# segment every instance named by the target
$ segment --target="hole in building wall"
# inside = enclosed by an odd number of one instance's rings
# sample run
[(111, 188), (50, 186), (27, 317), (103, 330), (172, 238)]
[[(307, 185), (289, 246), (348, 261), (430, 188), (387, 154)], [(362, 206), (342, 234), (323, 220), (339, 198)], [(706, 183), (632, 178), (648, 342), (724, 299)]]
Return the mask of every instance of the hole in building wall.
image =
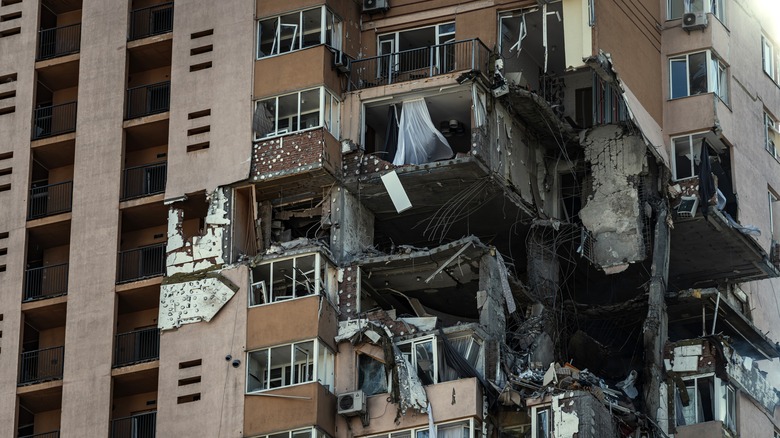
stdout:
[(205, 233), (205, 219), (208, 213), (209, 204), (207, 200), (205, 192), (191, 194), (187, 194), (187, 200), (181, 203), (180, 207), (183, 211), (183, 220), (181, 228), (182, 236), (185, 241), (195, 236), (202, 235)]

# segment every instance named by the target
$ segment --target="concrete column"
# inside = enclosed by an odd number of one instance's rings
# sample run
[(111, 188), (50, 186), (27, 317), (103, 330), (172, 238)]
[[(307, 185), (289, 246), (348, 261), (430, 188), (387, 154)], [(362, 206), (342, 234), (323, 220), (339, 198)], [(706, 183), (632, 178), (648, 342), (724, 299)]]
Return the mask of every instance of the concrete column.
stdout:
[(115, 287), (118, 243), (120, 230), (118, 205), (119, 201), (123, 142), (123, 110), (125, 79), (127, 22), (128, 18), (127, 2), (96, 0), (83, 3), (82, 18), (82, 40), (80, 56), (77, 125), (75, 152), (68, 305), (64, 363), (64, 380), (60, 437), (67, 438), (108, 436), (112, 402), (111, 387), (111, 369), (115, 320)]

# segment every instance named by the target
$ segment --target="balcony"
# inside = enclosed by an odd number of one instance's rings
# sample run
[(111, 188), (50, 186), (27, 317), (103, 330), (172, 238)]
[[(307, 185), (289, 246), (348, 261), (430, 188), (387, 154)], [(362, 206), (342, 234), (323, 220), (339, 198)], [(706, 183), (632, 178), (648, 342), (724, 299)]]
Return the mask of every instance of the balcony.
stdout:
[(39, 61), (58, 57), (79, 52), (81, 31), (80, 23), (52, 28), (39, 31), (39, 37), (36, 60)]
[(140, 39), (150, 36), (171, 32), (173, 27), (173, 3), (172, 2), (152, 6), (135, 10), (131, 12), (130, 18), (129, 41)]
[(473, 39), (417, 48), (352, 61), (349, 85), (349, 91), (401, 82), (422, 79), (458, 71), (479, 71), (482, 75), (488, 76), (490, 51), (479, 39)]
[(19, 381), (19, 386), (54, 380), (58, 380), (62, 379), (63, 371), (64, 346), (47, 348), (21, 353), (21, 357)]
[(61, 104), (44, 106), (34, 110), (32, 140), (44, 138), (66, 133), (72, 132), (76, 130), (76, 117), (77, 103), (76, 101)]
[(68, 263), (52, 265), (29, 269), (26, 271), (24, 295), (23, 302), (33, 301), (41, 299), (51, 298), (67, 294), (68, 278)]
[(159, 328), (149, 328), (125, 333), (117, 334), (115, 342), (114, 367), (119, 367), (155, 360), (159, 358)]
[(158, 163), (129, 167), (124, 170), (124, 177), (122, 201), (147, 196), (164, 192), (166, 186), (167, 162), (158, 162)]
[(170, 102), (170, 81), (166, 81), (153, 84), (135, 87), (127, 89), (126, 104), (126, 120), (132, 119), (165, 112), (169, 110)]
[(30, 196), (28, 206), (28, 220), (31, 220), (57, 214), (71, 211), (72, 203), (72, 180), (58, 183), (35, 187), (30, 190)]
[(154, 438), (156, 435), (156, 411), (138, 414), (122, 418), (114, 419), (111, 422), (111, 438)]
[(18, 438), (59, 438), (60, 434), (58, 429), (57, 431), (53, 431), (44, 433), (40, 433), (32, 435), (27, 435), (21, 436)]
[(119, 262), (117, 283), (120, 284), (157, 276), (164, 275), (166, 271), (166, 243), (161, 243), (119, 252)]

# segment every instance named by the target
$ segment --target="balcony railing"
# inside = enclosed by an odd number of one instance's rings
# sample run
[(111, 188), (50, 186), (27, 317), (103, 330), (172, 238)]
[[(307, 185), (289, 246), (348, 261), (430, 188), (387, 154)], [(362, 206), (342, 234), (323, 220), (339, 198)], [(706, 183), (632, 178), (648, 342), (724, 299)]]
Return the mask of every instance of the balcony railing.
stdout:
[(23, 302), (55, 297), (67, 294), (68, 278), (68, 262), (62, 264), (52, 265), (43, 267), (28, 269), (26, 273), (24, 295)]
[(21, 358), (19, 384), (23, 385), (61, 379), (63, 374), (63, 367), (64, 347), (60, 346), (21, 353)]
[(81, 30), (80, 23), (48, 29), (40, 30), (39, 35), (37, 59), (38, 61), (57, 57), (73, 53), (77, 53), (80, 49), (80, 32)]
[(149, 328), (116, 335), (114, 362), (114, 367), (119, 367), (154, 360), (159, 358), (159, 328)]
[(28, 204), (28, 220), (30, 220), (57, 214), (71, 211), (72, 203), (72, 181), (68, 181), (32, 188), (30, 191), (30, 196)]
[(154, 35), (171, 32), (173, 27), (173, 3), (164, 3), (136, 10), (131, 12), (130, 21), (129, 40), (132, 41)]
[(144, 116), (165, 112), (169, 110), (170, 100), (170, 81), (167, 81), (158, 83), (131, 88), (127, 90), (126, 119), (131, 119)]
[(124, 174), (124, 183), (122, 200), (126, 200), (165, 192), (166, 183), (167, 163), (165, 162), (157, 163), (133, 167), (125, 169)]
[(41, 107), (34, 110), (32, 139), (34, 140), (65, 133), (76, 131), (76, 118), (77, 102), (70, 102), (68, 103)]
[(20, 438), (59, 438), (60, 434), (58, 430), (54, 431), (42, 433), (31, 435), (27, 435), (19, 437)]
[(111, 438), (155, 438), (156, 432), (156, 411), (140, 414), (136, 414), (129, 417), (120, 418), (112, 420), (111, 427)]
[(123, 283), (130, 282), (162, 275), (166, 273), (166, 262), (165, 258), (166, 244), (162, 243), (125, 251), (119, 252), (119, 262), (117, 283)]
[(488, 63), (490, 51), (479, 39), (472, 39), (419, 48), (351, 61), (349, 89), (354, 90), (406, 81), (426, 78), (457, 71), (464, 71), (475, 70), (486, 76), (488, 75)]

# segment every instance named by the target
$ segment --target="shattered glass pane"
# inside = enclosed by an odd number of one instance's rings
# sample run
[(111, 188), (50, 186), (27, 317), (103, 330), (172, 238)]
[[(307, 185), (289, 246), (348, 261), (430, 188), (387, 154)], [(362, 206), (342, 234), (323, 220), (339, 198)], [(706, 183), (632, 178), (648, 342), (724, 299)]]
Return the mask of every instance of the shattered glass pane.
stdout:
[(306, 256), (295, 258), (295, 285), (294, 296), (299, 297), (314, 294), (316, 287), (315, 255)]
[(384, 364), (369, 356), (361, 353), (358, 357), (358, 388), (364, 391), (365, 395), (373, 395), (387, 392), (387, 378)]
[(258, 351), (250, 352), (248, 358), (248, 366), (247, 391), (250, 392), (267, 389), (267, 383), (266, 379), (268, 355), (268, 349)]
[(433, 341), (427, 341), (415, 345), (415, 359), (419, 377), (424, 385), (436, 383), (434, 376), (434, 370)]
[(707, 78), (707, 66), (706, 53), (703, 52), (688, 55), (689, 61), (690, 89), (690, 95), (695, 95), (709, 92), (708, 91)]
[(294, 377), (293, 384), (308, 382), (313, 380), (313, 375), (314, 371), (313, 367), (315, 358), (313, 341), (295, 344), (294, 349)]
[(272, 50), (275, 52), (278, 51), (278, 47), (274, 47), (275, 39), (278, 23), (278, 18), (264, 20), (259, 22), (259, 27), (258, 31), (259, 35), (259, 41), (257, 57), (260, 58), (274, 54)]

